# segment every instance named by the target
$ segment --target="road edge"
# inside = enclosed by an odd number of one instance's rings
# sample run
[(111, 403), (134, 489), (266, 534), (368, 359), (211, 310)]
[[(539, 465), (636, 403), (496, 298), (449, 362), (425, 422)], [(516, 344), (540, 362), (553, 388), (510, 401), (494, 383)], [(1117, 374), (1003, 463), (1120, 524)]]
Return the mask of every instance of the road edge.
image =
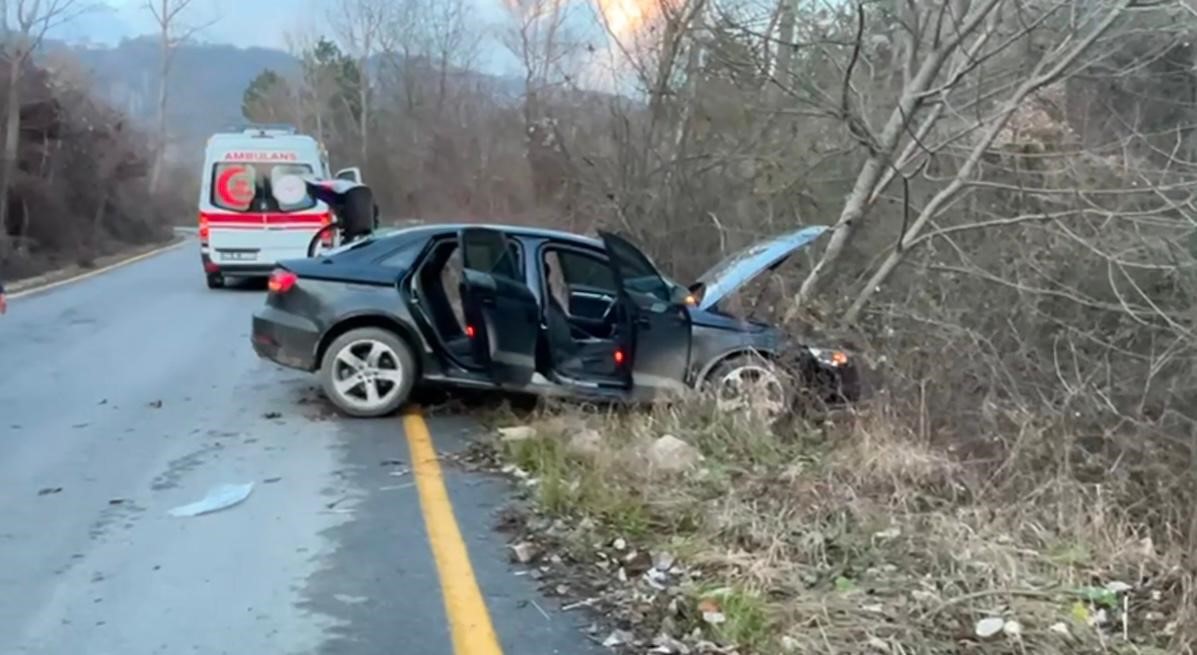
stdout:
[(182, 246), (188, 238), (188, 233), (177, 234), (167, 243), (136, 254), (120, 256), (112, 263), (93, 269), (87, 270), (61, 277), (62, 270), (15, 282), (6, 287), (8, 300), (15, 300), (45, 292), (63, 286), (97, 276), (152, 257)]

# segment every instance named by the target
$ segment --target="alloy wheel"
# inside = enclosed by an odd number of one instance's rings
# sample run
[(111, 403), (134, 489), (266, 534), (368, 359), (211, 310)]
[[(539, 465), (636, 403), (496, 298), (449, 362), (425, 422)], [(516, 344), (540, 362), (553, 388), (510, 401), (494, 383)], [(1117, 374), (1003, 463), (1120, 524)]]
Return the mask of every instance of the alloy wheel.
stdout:
[(349, 343), (337, 352), (333, 363), (332, 378), (332, 388), (346, 403), (364, 411), (372, 411), (388, 404), (400, 392), (405, 373), (402, 369), (399, 357), (391, 347), (384, 343), (371, 339), (361, 339)]
[(722, 412), (746, 412), (758, 414), (770, 420), (775, 420), (786, 412), (787, 399), (786, 386), (774, 368), (767, 365), (755, 363), (746, 363), (732, 368), (717, 380), (715, 391), (717, 406)]

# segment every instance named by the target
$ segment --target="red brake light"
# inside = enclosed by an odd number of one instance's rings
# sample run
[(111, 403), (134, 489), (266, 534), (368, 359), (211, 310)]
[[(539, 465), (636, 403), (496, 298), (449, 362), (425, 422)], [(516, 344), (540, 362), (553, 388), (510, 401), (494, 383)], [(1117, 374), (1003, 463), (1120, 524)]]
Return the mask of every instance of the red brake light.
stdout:
[(473, 325), (466, 325), (465, 329), (465, 333), (468, 338), (473, 339), (476, 335), (476, 331)]
[(292, 289), (298, 281), (298, 277), (295, 273), (284, 270), (280, 270), (272, 273), (268, 281), (268, 288), (271, 293), (286, 293)]
[(613, 355), (616, 365), (622, 365), (625, 359), (624, 352), (620, 349), (616, 349)]
[(199, 219), (198, 235), (201, 242), (206, 244), (209, 239), (210, 229), (208, 219), (204, 214), (200, 214)]
[[(333, 246), (334, 230), (325, 230), (322, 235), (322, 243), (325, 247), (329, 247)], [(321, 230), (331, 224), (332, 220), (331, 214), (326, 213), (321, 218)]]

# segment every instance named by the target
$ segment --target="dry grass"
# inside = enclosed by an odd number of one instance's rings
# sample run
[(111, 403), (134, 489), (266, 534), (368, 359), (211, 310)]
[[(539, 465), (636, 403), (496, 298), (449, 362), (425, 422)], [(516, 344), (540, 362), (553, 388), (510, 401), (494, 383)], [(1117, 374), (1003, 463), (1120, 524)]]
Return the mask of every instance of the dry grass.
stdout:
[[(706, 637), (751, 653), (1067, 653), (1090, 652), (1136, 653), (1191, 652), (1193, 643), (1191, 575), (1179, 526), (1154, 524), (1129, 506), (1142, 492), (1127, 481), (1135, 477), (1114, 471), (1095, 483), (1070, 474), (1069, 442), (1031, 421), (994, 451), (1003, 454), (990, 462), (971, 462), (920, 437), (897, 412), (879, 406), (816, 428), (800, 426), (779, 433), (749, 418), (721, 417), (699, 403), (646, 414), (543, 414), (535, 420), (538, 437), (505, 445), (510, 460), (536, 477), (535, 494), (544, 512), (595, 525), (604, 537), (624, 536), (648, 549), (667, 549), (704, 574), (705, 586), (685, 590), (692, 603), (723, 587), (718, 603), (729, 620), (714, 627), (695, 620), (664, 624), (678, 638), (697, 625)], [(649, 470), (642, 447), (663, 434), (676, 435), (699, 449), (705, 458), (699, 470), (675, 477)], [(977, 620), (997, 616), (1018, 623), (1019, 632), (981, 641), (973, 633)], [(587, 426), (602, 433), (602, 448), (587, 454), (572, 451), (568, 441)], [(1131, 590), (1115, 594), (1104, 588), (1112, 583), (1130, 585)], [(661, 625), (641, 626), (647, 635), (656, 634)]]

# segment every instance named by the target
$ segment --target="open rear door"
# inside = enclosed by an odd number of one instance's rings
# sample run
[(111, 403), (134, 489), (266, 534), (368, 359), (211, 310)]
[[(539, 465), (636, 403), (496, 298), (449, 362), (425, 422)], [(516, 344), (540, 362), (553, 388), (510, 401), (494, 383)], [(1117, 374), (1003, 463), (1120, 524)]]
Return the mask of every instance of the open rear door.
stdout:
[(638, 388), (679, 391), (687, 388), (684, 381), (689, 364), (691, 337), (691, 324), (687, 306), (673, 300), (673, 288), (662, 277), (647, 256), (625, 239), (607, 232), (600, 232), (618, 283), (624, 321), (624, 366), (631, 374), (631, 383)]
[(475, 359), (489, 370), (497, 383), (507, 386), (521, 386), (529, 383), (535, 370), (535, 350), (539, 327), (539, 307), (536, 298), (526, 284), (507, 238), (501, 231), (485, 228), (465, 228), (459, 234), (464, 272), (461, 288), (467, 335), (471, 340)]

